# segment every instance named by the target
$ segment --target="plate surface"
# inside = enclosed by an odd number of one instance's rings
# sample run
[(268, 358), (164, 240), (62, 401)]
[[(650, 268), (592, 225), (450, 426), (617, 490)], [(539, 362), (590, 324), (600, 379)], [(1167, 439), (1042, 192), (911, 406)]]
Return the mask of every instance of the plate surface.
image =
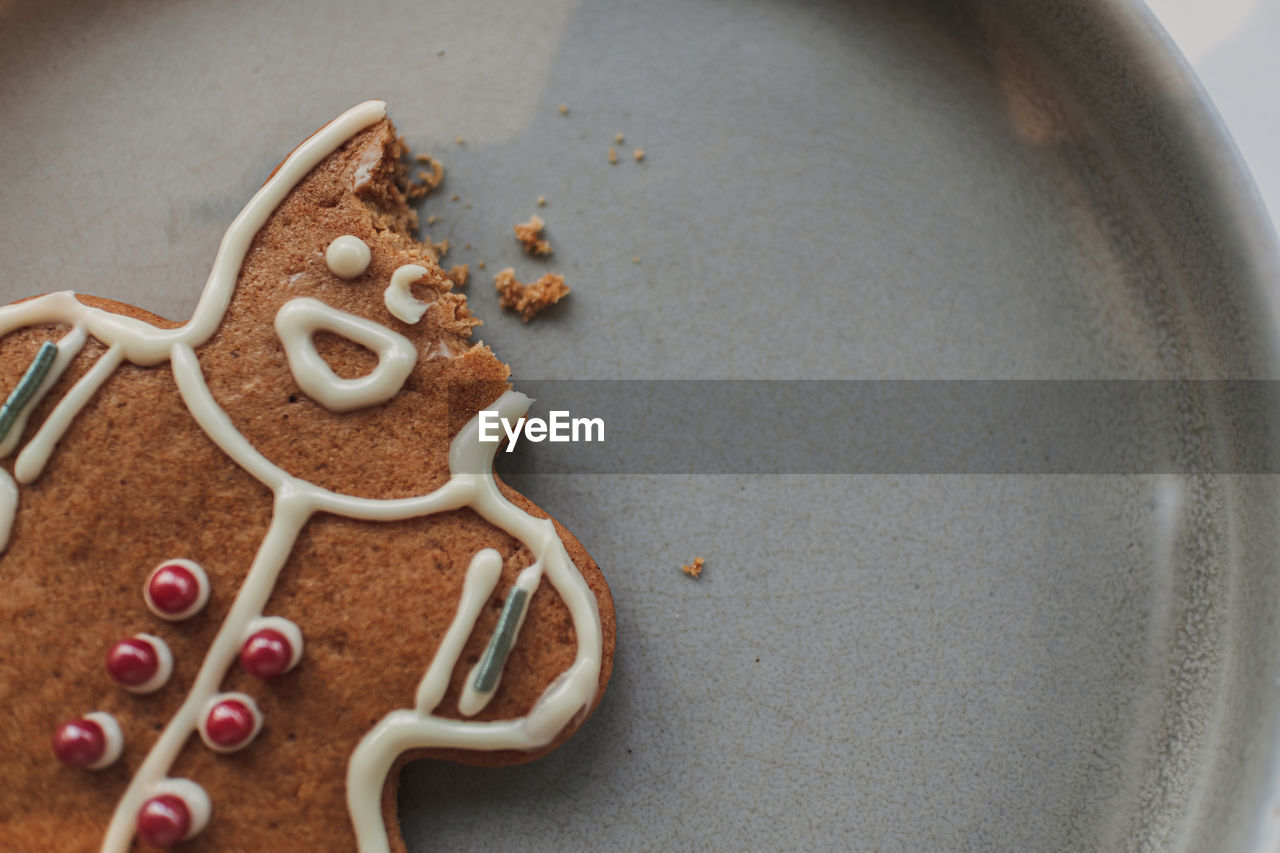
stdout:
[[(484, 340), (524, 379), (1039, 379), (1275, 378), (1274, 242), (1212, 116), (1149, 20), (1126, 4), (998, 2), (719, 3), (714, 0), (258, 4), (133, 2), (0, 5), (0, 244), (2, 300), (63, 288), (114, 297), (180, 320), (191, 312), (223, 229), (280, 158), (313, 129), (356, 102), (380, 96), (410, 143), (445, 160), (448, 184), (421, 208), (476, 276), (469, 289)], [(1228, 850), (1270, 846), (1275, 833), (1278, 628), (1275, 478), (1219, 475), (986, 476), (982, 475), (657, 476), (640, 460), (635, 475), (514, 476), (515, 484), (573, 529), (605, 569), (618, 604), (619, 652), (609, 695), (578, 737), (545, 761), (497, 771), (422, 763), (406, 770), (400, 805), (409, 849)], [(574, 292), (565, 306), (527, 326), (499, 311), (485, 272), (534, 268), (510, 237), (512, 224), (540, 213)], [(1192, 429), (1227, 431), (1211, 400)], [(678, 571), (695, 554), (708, 559), (697, 583)], [(693, 429), (694, 419), (674, 412), (668, 430)]]

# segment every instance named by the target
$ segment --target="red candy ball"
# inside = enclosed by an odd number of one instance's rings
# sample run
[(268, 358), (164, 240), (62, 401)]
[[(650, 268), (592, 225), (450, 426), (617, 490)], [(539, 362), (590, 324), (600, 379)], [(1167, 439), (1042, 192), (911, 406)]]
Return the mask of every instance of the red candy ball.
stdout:
[(135, 637), (117, 641), (108, 652), (106, 663), (107, 670), (111, 678), (119, 684), (135, 687), (144, 684), (155, 676), (159, 669), (159, 660), (155, 650), (150, 643)]
[(182, 798), (171, 794), (161, 794), (146, 801), (139, 811), (137, 819), (137, 834), (144, 843), (159, 847), (169, 847), (181, 841), (191, 829), (192, 818), (190, 810)]
[(196, 605), (200, 598), (201, 588), (199, 581), (193, 572), (185, 566), (175, 563), (164, 565), (154, 572), (148, 581), (146, 590), (149, 600), (158, 610), (167, 615), (181, 614)]
[(240, 654), (240, 663), (247, 673), (261, 679), (269, 679), (284, 673), (289, 667), (292, 660), (293, 650), (289, 641), (282, 632), (270, 628), (264, 628), (253, 633), (243, 645)]
[(67, 766), (80, 768), (88, 767), (103, 758), (106, 750), (106, 738), (102, 728), (99, 724), (91, 720), (79, 718), (64, 723), (58, 727), (53, 737), (53, 749), (58, 760)]
[(247, 743), (254, 735), (257, 724), (253, 711), (241, 701), (234, 699), (228, 699), (217, 702), (210, 710), (205, 722), (204, 729), (210, 741), (217, 746), (226, 749), (232, 749)]

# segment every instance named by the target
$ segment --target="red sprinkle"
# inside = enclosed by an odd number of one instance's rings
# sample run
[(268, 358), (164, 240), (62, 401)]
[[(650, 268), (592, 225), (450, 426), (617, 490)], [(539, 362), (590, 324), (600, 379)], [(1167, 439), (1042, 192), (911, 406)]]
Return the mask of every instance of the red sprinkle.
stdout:
[(293, 652), (291, 645), (283, 633), (271, 628), (265, 628), (255, 632), (245, 641), (240, 653), (241, 666), (251, 675), (260, 679), (267, 679), (275, 677), (285, 672), (291, 663)]
[(210, 711), (205, 723), (205, 730), (210, 740), (219, 747), (234, 748), (247, 742), (254, 733), (256, 721), (252, 711), (243, 703), (233, 698), (217, 702)]
[(146, 801), (139, 811), (137, 819), (137, 832), (140, 839), (147, 844), (159, 847), (169, 847), (181, 841), (191, 829), (191, 815), (189, 807), (181, 797), (170, 794), (161, 794)]
[(184, 566), (176, 564), (166, 564), (156, 571), (149, 580), (147, 590), (150, 599), (158, 609), (167, 614), (176, 614), (184, 612), (196, 603), (200, 596), (200, 586), (194, 574)]
[(87, 767), (102, 759), (106, 749), (106, 740), (104, 732), (99, 724), (89, 719), (79, 718), (64, 723), (57, 728), (52, 741), (55, 754), (59, 761), (70, 767)]
[(156, 675), (159, 667), (159, 659), (153, 646), (144, 640), (135, 637), (120, 640), (113, 644), (107, 655), (106, 665), (109, 675), (115, 682), (133, 687), (144, 684)]

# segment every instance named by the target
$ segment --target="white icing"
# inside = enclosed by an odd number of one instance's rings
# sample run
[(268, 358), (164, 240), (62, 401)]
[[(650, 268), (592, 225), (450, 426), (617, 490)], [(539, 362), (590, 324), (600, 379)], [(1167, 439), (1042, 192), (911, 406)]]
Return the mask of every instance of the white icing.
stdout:
[(429, 304), (412, 296), (410, 285), (426, 275), (428, 271), (422, 266), (410, 264), (401, 266), (394, 271), (389, 284), (384, 292), (384, 304), (392, 315), (406, 323), (413, 324), (418, 323)]
[(85, 330), (77, 325), (57, 343), (58, 351), (52, 366), (31, 398), (18, 414), (9, 432), (0, 443), (0, 457), (9, 455), (20, 440), (30, 414), (65, 371), (67, 367), (85, 344), (87, 337)]
[(371, 250), (363, 240), (353, 235), (343, 235), (332, 241), (326, 250), (325, 256), (328, 267), (335, 276), (345, 280), (355, 279), (366, 271), (371, 261)]
[(198, 784), (188, 779), (174, 778), (165, 778), (154, 783), (146, 793), (146, 800), (156, 796), (171, 795), (180, 798), (187, 806), (191, 822), (187, 833), (183, 836), (183, 840), (190, 840), (207, 826), (212, 812), (212, 804), (205, 790)]
[(300, 661), (303, 653), (303, 637), (300, 629), (293, 621), (277, 616), (255, 618), (247, 628), (242, 642), (242, 646), (252, 635), (261, 630), (268, 629), (276, 631), (284, 636), (289, 645), (291, 653), (290, 660), (284, 671), (288, 672), (295, 668)]
[[(187, 619), (199, 612), (208, 602), (210, 595), (210, 585), (207, 575), (201, 566), (189, 559), (171, 559), (161, 563), (149, 574), (143, 588), (145, 604), (156, 616), (167, 621), (179, 621)], [(178, 613), (168, 613), (159, 608), (152, 598), (150, 592), (151, 581), (163, 568), (171, 565), (180, 566), (188, 570), (196, 581), (198, 592), (196, 600), (188, 607)]]
[[(40, 476), (51, 455), (54, 448), (72, 422), (102, 384), (120, 363), (123, 355), (122, 346), (111, 346), (59, 402), (33, 438), (23, 449), (15, 463), (15, 474), (19, 482), (28, 485)], [(60, 370), (56, 359), (51, 375)]]
[[(247, 694), (240, 692), (217, 693), (209, 699), (202, 710), (198, 730), (201, 738), (207, 747), (212, 751), (225, 754), (236, 752), (248, 746), (256, 737), (262, 728), (263, 716), (255, 700)], [(241, 742), (230, 746), (223, 746), (212, 740), (206, 728), (207, 720), (214, 707), (224, 701), (235, 701), (247, 708), (253, 720), (253, 727), (248, 737)]]
[(416, 708), (421, 714), (428, 714), (438, 706), (448, 687), (450, 676), (479, 615), (501, 576), (502, 556), (493, 548), (485, 548), (474, 555), (468, 569), (458, 606), (454, 617), (417, 691)]
[[(285, 303), (276, 314), (275, 329), (283, 344), (290, 369), (300, 388), (314, 400), (332, 411), (345, 412), (382, 403), (396, 395), (413, 369), (418, 353), (412, 342), (400, 334), (369, 320), (341, 311), (315, 299), (299, 298)], [(380, 361), (370, 374), (353, 379), (345, 379), (336, 375), (314, 347), (313, 334), (322, 330), (341, 335), (375, 352)]]
[(0, 554), (6, 549), (10, 536), (17, 509), (19, 497), (19, 491), (17, 485), (7, 470), (0, 468)]
[(147, 694), (157, 691), (167, 683), (172, 674), (174, 666), (174, 659), (170, 648), (162, 638), (146, 633), (139, 633), (133, 637), (150, 645), (157, 657), (157, 669), (154, 675), (146, 681), (137, 685), (120, 684), (123, 689), (136, 694)]
[(116, 762), (122, 754), (124, 741), (122, 730), (114, 717), (106, 712), (96, 711), (84, 715), (84, 719), (96, 723), (103, 733), (104, 741), (104, 750), (102, 756), (96, 761), (86, 766), (91, 770), (105, 769)]
[[(521, 574), (518, 584), (536, 586), (544, 573), (567, 606), (579, 643), (574, 663), (547, 688), (526, 717), (492, 722), (456, 721), (430, 713), (442, 694), (438, 684), (456, 666), (455, 635), (472, 631), (479, 607), (494, 585), (494, 557), (482, 550), (469, 567), (460, 609), (418, 691), (416, 707), (388, 713), (361, 741), (350, 757), (347, 775), (348, 807), (361, 853), (389, 850), (380, 804), (385, 777), (397, 756), (409, 749), (440, 747), (486, 750), (535, 749), (546, 745), (591, 703), (599, 686), (603, 636), (595, 596), (568, 556), (550, 520), (532, 517), (502, 497), (491, 470), (496, 444), (479, 442), (478, 418), (473, 419), (453, 438), (449, 454), (450, 480), (430, 494), (384, 501), (343, 495), (294, 477), (264, 458), (236, 429), (209, 392), (194, 351), (215, 333), (230, 302), (243, 260), (255, 234), (297, 182), (345, 141), (385, 116), (385, 104), (371, 100), (343, 114), (297, 148), (229, 226), (192, 319), (180, 327), (161, 330), (143, 321), (84, 305), (68, 290), (0, 308), (0, 336), (21, 327), (46, 323), (71, 324), (74, 331), (59, 344), (58, 360), (72, 351), (76, 336), (90, 335), (108, 346), (108, 352), (54, 410), (36, 450), (24, 450), (25, 470), (36, 478), (69, 423), (119, 362), (151, 367), (169, 361), (182, 399), (204, 432), (239, 465), (274, 492), (275, 500), (269, 528), (184, 700), (147, 753), (118, 802), (102, 842), (102, 853), (124, 853), (131, 847), (138, 810), (149, 797), (168, 792), (182, 797), (192, 811), (192, 836), (207, 824), (212, 806), (197, 783), (166, 776), (238, 654), (249, 627), (260, 618), (298, 535), (313, 514), (323, 512), (369, 521), (393, 521), (466, 507), (525, 544), (536, 562)], [(303, 347), (294, 344), (289, 363), (305, 392), (338, 411), (383, 401), (396, 393), (408, 372), (398, 361), (356, 393), (325, 366), (308, 362)], [(408, 357), (410, 369), (417, 352), (406, 353), (390, 331), (308, 299), (282, 310), (286, 351), (310, 324), (346, 335), (380, 353), (381, 362)], [(509, 391), (492, 404), (501, 417), (514, 421), (528, 409), (529, 398)], [(362, 162), (356, 181), (367, 179), (370, 166)], [(0, 482), (0, 517), (5, 486)]]
[[(468, 674), (463, 691), (458, 703), (458, 710), (465, 716), (473, 716), (481, 711), (495, 694), (501, 679), (501, 671), (490, 689), (483, 692), (476, 689), (477, 675), (480, 669), (481, 663), (477, 662)], [(541, 562), (536, 562), (521, 572), (514, 586), (523, 590), (531, 597), (541, 578)], [(517, 636), (527, 614), (527, 604), (520, 612), (515, 631)]]

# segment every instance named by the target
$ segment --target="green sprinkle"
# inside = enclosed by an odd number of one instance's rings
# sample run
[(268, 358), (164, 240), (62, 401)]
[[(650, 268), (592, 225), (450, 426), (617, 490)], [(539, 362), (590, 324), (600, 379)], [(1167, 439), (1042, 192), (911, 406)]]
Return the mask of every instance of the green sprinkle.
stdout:
[(473, 686), (480, 693), (489, 693), (494, 689), (516, 638), (516, 633), (519, 626), (528, 594), (523, 588), (513, 587), (505, 602), (498, 624), (481, 660)]
[(42, 344), (33, 361), (5, 402), (0, 408), (0, 442), (6, 437), (24, 408), (30, 401), (53, 365), (58, 349), (56, 344), (47, 341)]

